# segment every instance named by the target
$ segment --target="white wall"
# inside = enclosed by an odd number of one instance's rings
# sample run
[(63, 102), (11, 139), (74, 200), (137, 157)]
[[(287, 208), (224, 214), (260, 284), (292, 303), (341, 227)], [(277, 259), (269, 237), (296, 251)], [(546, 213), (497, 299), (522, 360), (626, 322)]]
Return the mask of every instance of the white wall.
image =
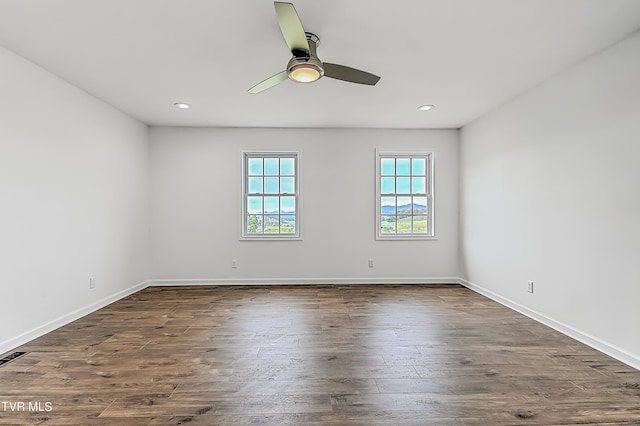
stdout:
[[(5, 49), (0, 47), (0, 198), (0, 354), (124, 293), (131, 287), (145, 281), (147, 269), (148, 235), (148, 127), (140, 123)], [(96, 276), (96, 289), (89, 290), (89, 276)]]
[[(558, 75), (499, 109), (464, 128), (461, 133), (461, 240), (463, 269), (470, 282), (562, 329), (640, 368), (640, 280), (638, 273), (640, 252), (640, 34), (632, 37)], [(526, 293), (526, 280), (534, 280), (534, 294)]]
[[(151, 193), (151, 279), (172, 281), (193, 279), (208, 282), (372, 282), (379, 280), (423, 281), (458, 276), (458, 132), (454, 130), (432, 131), (306, 129), (213, 129), (151, 128)], [(374, 241), (375, 148), (406, 150), (432, 150), (435, 157), (435, 211), (437, 241)], [(242, 150), (278, 149), (299, 151), (301, 157), (303, 241), (239, 241), (241, 212)], [(238, 259), (238, 269), (231, 269), (231, 259)], [(375, 268), (368, 268), (368, 258), (374, 258)]]

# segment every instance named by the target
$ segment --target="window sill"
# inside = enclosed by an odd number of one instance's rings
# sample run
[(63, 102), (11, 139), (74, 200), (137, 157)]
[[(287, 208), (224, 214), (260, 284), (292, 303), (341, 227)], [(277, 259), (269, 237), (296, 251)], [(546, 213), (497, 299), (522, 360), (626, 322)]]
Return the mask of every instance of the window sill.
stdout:
[(418, 241), (435, 241), (439, 239), (434, 236), (421, 236), (403, 235), (383, 236), (377, 235), (376, 238), (377, 241), (409, 241), (413, 240)]
[(241, 236), (238, 241), (272, 241), (270, 242), (277, 241), (302, 241), (302, 237), (298, 235), (296, 236)]

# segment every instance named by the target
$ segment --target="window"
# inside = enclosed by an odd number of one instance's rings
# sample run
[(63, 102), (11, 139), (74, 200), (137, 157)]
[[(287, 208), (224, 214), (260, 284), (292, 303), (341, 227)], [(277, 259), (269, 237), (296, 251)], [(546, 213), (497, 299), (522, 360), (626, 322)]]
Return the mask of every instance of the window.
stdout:
[(376, 238), (380, 240), (389, 239), (429, 239), (434, 237), (433, 226), (432, 153), (416, 152), (399, 153), (395, 152), (377, 152), (376, 159), (376, 223), (377, 229)]
[(298, 157), (297, 153), (276, 152), (272, 153), (251, 153), (243, 154), (243, 209), (242, 238), (300, 238), (300, 222), (298, 188)]

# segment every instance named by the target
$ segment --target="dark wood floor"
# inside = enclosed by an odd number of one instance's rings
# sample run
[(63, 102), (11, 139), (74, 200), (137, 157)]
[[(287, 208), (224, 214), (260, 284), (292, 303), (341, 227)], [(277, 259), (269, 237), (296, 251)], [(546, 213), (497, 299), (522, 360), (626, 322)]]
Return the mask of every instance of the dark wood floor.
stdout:
[[(28, 353), (0, 367), (0, 424), (235, 425), (251, 424), (353, 425), (550, 425), (573, 424), (640, 424), (640, 372), (460, 286), (426, 286), (361, 285), (355, 286), (245, 286), (148, 288), (16, 349)], [(26, 411), (12, 411), (4, 402), (25, 402)], [(38, 402), (41, 412), (28, 411), (29, 405)]]

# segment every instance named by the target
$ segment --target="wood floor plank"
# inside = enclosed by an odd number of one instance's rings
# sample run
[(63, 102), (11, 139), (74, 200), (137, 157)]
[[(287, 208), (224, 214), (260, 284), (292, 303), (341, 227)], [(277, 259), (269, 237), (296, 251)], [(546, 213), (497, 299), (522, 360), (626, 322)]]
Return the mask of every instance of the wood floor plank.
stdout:
[[(454, 285), (414, 285), (300, 286), (268, 286), (150, 287), (15, 349), (28, 353), (0, 367), (0, 424), (157, 425), (458, 425), (568, 425), (573, 424), (640, 425), (640, 372), (467, 289)], [(31, 409), (19, 410), (18, 402)]]

